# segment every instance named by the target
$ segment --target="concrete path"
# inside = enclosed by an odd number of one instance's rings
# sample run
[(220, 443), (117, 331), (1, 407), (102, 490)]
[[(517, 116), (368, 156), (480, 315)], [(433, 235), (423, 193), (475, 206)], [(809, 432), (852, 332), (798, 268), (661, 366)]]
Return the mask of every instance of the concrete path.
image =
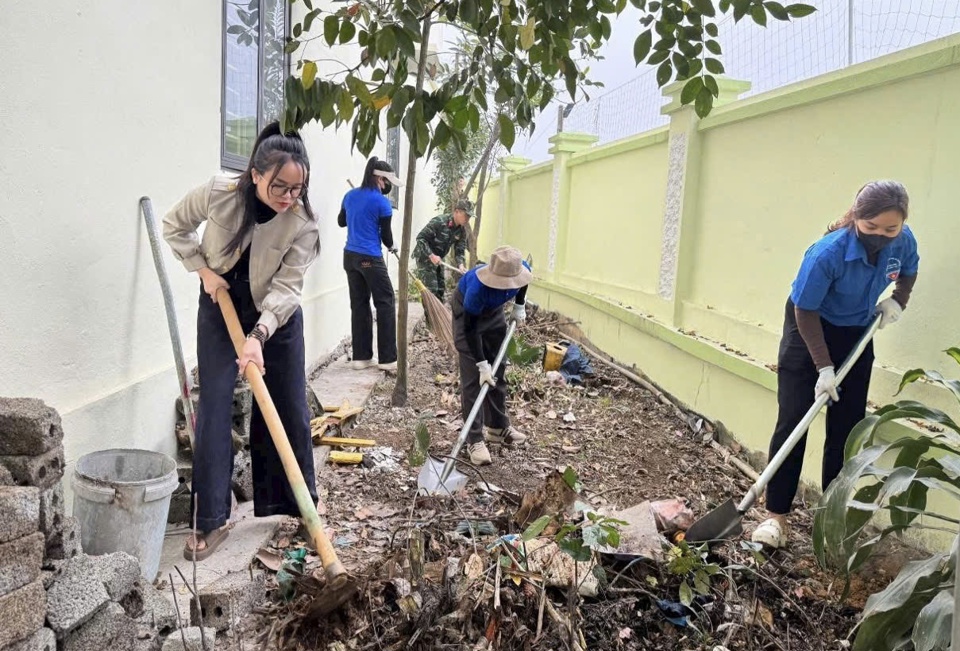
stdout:
[[(284, 517), (257, 518), (253, 517), (253, 502), (244, 502), (235, 508), (231, 522), (233, 526), (228, 537), (216, 552), (206, 559), (197, 563), (197, 585), (199, 590), (229, 573), (247, 571), (257, 552), (272, 539)], [(375, 367), (361, 371), (350, 370), (346, 354), (325, 367), (310, 384), (323, 406), (341, 406), (346, 400), (353, 406), (362, 406), (385, 374)], [(192, 582), (192, 562), (183, 558), (182, 550), (189, 528), (177, 527), (167, 530), (157, 579), (169, 580), (171, 572), (177, 589), (179, 606), (185, 622), (189, 620), (190, 593), (177, 573), (175, 566)], [(417, 302), (409, 305), (408, 333), (412, 339), (413, 329), (423, 316), (422, 306)], [(168, 598), (173, 600), (168, 587), (166, 591)]]

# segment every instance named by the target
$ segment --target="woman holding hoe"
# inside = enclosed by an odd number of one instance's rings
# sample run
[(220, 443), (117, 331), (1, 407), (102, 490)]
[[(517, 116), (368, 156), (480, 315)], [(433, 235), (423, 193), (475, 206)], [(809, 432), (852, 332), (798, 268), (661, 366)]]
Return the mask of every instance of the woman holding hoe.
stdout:
[[(904, 187), (896, 181), (874, 181), (862, 187), (846, 215), (830, 226), (827, 234), (807, 250), (787, 303), (778, 359), (778, 391), (779, 415), (768, 453), (771, 459), (819, 396), (829, 395), (822, 473), (823, 490), (838, 476), (843, 465), (845, 443), (853, 427), (865, 417), (868, 391), (874, 358), (872, 341), (868, 345), (839, 388), (835, 372), (853, 350), (876, 314), (880, 314), (880, 329), (897, 321), (906, 307), (918, 273), (917, 241), (905, 223), (908, 215), (908, 196)], [(807, 437), (802, 438), (766, 487), (766, 506), (770, 516), (753, 532), (752, 541), (774, 548), (785, 546), (787, 538), (787, 517), (798, 487)], [(876, 303), (889, 284), (894, 283), (893, 296)]]
[[(317, 503), (309, 411), (306, 399), (305, 357), (301, 297), (304, 275), (319, 253), (319, 229), (308, 198), (309, 162), (304, 144), (297, 134), (282, 134), (278, 124), (272, 122), (258, 136), (247, 168), (238, 179), (219, 175), (186, 195), (164, 218), (164, 237), (188, 271), (198, 273), (201, 283), (197, 328), (198, 362), (201, 389), (195, 440), (192, 495), (198, 529), (186, 540), (183, 556), (200, 560), (214, 552), (227, 535), (232, 502), (231, 481), (234, 459), (231, 426), (232, 403), (236, 378), (250, 362), (260, 368), (313, 499)], [(250, 434), (255, 516), (301, 515), (258, 404), (254, 401)], [(216, 300), (219, 292), (228, 291), (247, 337), (239, 360)], [(206, 221), (202, 240), (196, 229)]]

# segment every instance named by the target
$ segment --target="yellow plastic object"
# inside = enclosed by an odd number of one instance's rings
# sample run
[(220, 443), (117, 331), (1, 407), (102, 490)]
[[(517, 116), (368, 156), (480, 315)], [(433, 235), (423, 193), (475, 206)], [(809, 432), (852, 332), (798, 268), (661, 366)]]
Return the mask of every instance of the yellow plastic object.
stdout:
[(330, 451), (329, 460), (334, 463), (349, 464), (360, 464), (363, 459), (363, 453), (353, 453), (338, 451)]
[(543, 366), (543, 370), (546, 372), (559, 370), (566, 352), (568, 344), (564, 343), (547, 343), (544, 349)]
[(372, 447), (376, 445), (376, 441), (371, 439), (337, 438), (339, 437), (323, 437), (319, 439), (319, 445), (354, 447)]

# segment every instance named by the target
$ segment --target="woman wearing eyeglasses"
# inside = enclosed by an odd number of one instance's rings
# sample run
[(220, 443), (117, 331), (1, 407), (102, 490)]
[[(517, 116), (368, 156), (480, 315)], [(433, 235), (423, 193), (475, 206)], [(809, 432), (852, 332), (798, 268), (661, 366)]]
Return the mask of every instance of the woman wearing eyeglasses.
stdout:
[[(206, 559), (226, 537), (232, 501), (231, 488), (234, 452), (231, 432), (234, 390), (237, 375), (251, 362), (261, 370), (313, 499), (316, 504), (315, 473), (305, 385), (305, 359), (301, 297), (304, 275), (319, 253), (319, 229), (308, 199), (309, 162), (305, 147), (298, 134), (282, 134), (277, 123), (272, 123), (258, 135), (248, 167), (239, 178), (218, 176), (187, 194), (164, 218), (164, 235), (176, 258), (201, 279), (197, 329), (198, 363), (201, 392), (198, 410), (193, 465), (192, 496), (196, 511), (197, 533), (188, 537), (183, 551), (186, 558)], [(300, 514), (260, 409), (254, 402), (250, 433), (255, 517)], [(239, 360), (216, 301), (220, 288), (228, 290), (247, 337)], [(196, 231), (205, 221), (202, 239)]]

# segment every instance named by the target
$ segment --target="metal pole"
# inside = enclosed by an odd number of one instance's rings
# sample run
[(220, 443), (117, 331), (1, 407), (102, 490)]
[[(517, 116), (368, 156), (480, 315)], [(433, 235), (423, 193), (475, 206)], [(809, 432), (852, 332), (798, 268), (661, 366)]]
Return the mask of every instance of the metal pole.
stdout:
[(563, 133), (564, 111), (564, 106), (560, 104), (557, 108), (558, 112), (557, 121), (557, 133)]
[(853, 65), (854, 39), (854, 0), (848, 0), (848, 8), (847, 23), (848, 33), (847, 56), (847, 66)]

